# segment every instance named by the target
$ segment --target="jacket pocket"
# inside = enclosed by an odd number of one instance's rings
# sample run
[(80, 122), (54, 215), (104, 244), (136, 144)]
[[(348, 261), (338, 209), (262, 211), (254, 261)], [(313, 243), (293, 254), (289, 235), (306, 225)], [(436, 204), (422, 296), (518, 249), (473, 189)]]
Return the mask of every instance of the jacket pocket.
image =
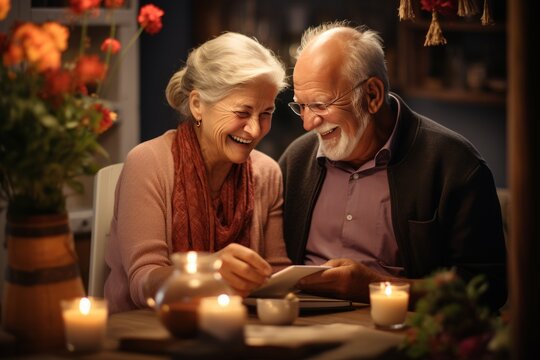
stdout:
[(443, 244), (443, 239), (438, 220), (437, 210), (431, 219), (419, 221), (417, 220), (408, 220), (410, 245), (411, 245), (412, 257), (414, 271), (413, 272), (415, 276), (425, 276), (443, 266), (443, 258), (442, 254)]

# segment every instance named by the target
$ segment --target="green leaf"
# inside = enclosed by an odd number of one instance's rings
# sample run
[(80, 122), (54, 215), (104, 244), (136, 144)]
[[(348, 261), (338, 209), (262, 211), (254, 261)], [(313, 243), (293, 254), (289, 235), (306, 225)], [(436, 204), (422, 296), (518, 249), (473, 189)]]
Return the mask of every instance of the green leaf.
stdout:
[(39, 121), (43, 126), (53, 128), (53, 127), (57, 127), (59, 124), (56, 118), (56, 117), (49, 115), (44, 115), (40, 117), (39, 116)]

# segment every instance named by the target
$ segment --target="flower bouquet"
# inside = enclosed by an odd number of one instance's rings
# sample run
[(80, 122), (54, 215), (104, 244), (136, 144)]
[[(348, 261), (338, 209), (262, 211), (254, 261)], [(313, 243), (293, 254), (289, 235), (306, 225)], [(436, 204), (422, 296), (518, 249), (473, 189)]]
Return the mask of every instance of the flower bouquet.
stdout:
[(409, 327), (406, 333), (406, 337), (401, 349), (407, 357), (415, 359), (435, 359), (442, 360), (465, 359), (476, 360), (506, 358), (508, 354), (508, 320), (504, 316), (492, 317), (488, 309), (477, 304), (479, 297), (484, 293), (488, 286), (481, 276), (477, 276), (467, 283), (457, 276), (454, 270), (443, 270), (435, 273), (416, 286), (415, 290), (424, 295), (416, 303), (415, 313), (406, 321)]
[[(0, 34), (0, 199), (7, 201), (9, 213), (13, 215), (57, 214), (65, 213), (66, 189), (79, 193), (84, 189), (79, 179), (83, 175), (93, 175), (98, 169), (97, 157), (108, 155), (99, 143), (97, 138), (114, 124), (117, 116), (100, 96), (103, 86), (123, 56), (143, 31), (154, 34), (160, 31), (163, 11), (153, 5), (142, 6), (138, 18), (140, 29), (126, 47), (121, 50), (121, 45), (115, 38), (114, 11), (123, 5), (124, 0), (105, 0), (101, 9), (101, 0), (70, 0), (67, 14), (63, 23), (75, 18), (81, 25), (80, 44), (73, 57), (67, 58), (66, 53), (70, 30), (59, 22), (51, 21), (40, 24), (29, 22), (16, 22), (8, 34)], [(108, 11), (111, 20), (110, 35), (101, 45), (101, 54), (89, 54), (87, 50), (91, 41), (86, 30), (88, 18), (101, 10)], [(10, 0), (0, 0), (0, 20), (6, 16), (10, 6)]]
[[(2, 326), (16, 337), (16, 346), (31, 351), (64, 347), (63, 325), (59, 305), (61, 300), (85, 295), (80, 275), (71, 232), (68, 225), (66, 209), (66, 196), (84, 191), (80, 176), (94, 174), (98, 168), (97, 156), (108, 156), (97, 139), (115, 123), (116, 115), (100, 93), (121, 59), (143, 31), (154, 34), (161, 29), (162, 10), (150, 4), (142, 7), (138, 16), (139, 30), (124, 48), (115, 38), (114, 11), (125, 4), (122, 0), (80, 0), (70, 0), (64, 19), (42, 23), (16, 22), (7, 34), (0, 34), (0, 205), (7, 203), (7, 256), (2, 306)], [(109, 13), (106, 18), (111, 20), (109, 37), (102, 42), (99, 53), (89, 53), (91, 39), (87, 35), (87, 19), (103, 10)], [(73, 19), (80, 25), (80, 46), (68, 52), (70, 31), (66, 25)], [(10, 0), (0, 0), (0, 21), (5, 18), (10, 9)]]

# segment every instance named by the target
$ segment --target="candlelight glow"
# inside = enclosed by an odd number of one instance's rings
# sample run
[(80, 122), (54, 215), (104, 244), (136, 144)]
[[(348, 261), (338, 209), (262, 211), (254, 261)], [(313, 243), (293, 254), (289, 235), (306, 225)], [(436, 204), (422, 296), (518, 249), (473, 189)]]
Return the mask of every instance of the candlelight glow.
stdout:
[(218, 296), (217, 300), (219, 305), (223, 307), (228, 306), (230, 302), (230, 300), (229, 296), (225, 294), (222, 294)]
[(88, 315), (90, 311), (91, 305), (90, 301), (88, 298), (84, 297), (80, 299), (79, 306), (80, 313), (84, 315)]
[(197, 272), (197, 252), (193, 251), (189, 251), (187, 254), (187, 260), (186, 271), (191, 274), (193, 274)]
[(392, 292), (392, 287), (390, 283), (389, 282), (385, 282), (384, 285), (384, 291), (386, 296), (391, 296)]

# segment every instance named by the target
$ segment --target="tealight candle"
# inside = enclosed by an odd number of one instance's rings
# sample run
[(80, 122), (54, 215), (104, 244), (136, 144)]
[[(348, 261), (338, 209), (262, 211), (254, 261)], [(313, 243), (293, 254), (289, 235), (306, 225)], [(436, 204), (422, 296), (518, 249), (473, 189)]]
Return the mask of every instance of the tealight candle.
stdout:
[(199, 331), (203, 336), (208, 335), (213, 338), (223, 342), (236, 342), (243, 343), (244, 339), (244, 328), (247, 318), (247, 309), (242, 303), (242, 298), (239, 296), (231, 296), (222, 294), (217, 297), (208, 297), (202, 298), (198, 310)]
[(409, 293), (410, 285), (407, 283), (378, 282), (369, 284), (371, 309), (371, 317), (376, 326), (389, 329), (399, 329), (404, 327), (406, 318), (409, 299)]
[(104, 343), (108, 313), (106, 300), (103, 299), (82, 297), (69, 300), (63, 300), (61, 303), (67, 348), (71, 351), (99, 351)]

